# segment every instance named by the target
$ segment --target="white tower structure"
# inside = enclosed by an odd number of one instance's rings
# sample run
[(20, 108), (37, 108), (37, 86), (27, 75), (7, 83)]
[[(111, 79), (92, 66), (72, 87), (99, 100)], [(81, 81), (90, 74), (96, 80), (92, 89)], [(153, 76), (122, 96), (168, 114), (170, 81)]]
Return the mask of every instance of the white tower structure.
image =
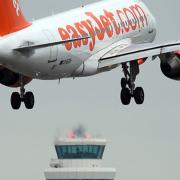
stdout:
[(46, 180), (114, 180), (116, 172), (117, 171), (113, 168), (103, 167), (102, 165), (102, 161), (106, 144), (106, 140), (104, 139), (82, 138), (68, 138), (64, 139), (57, 139), (55, 142), (55, 148), (57, 155), (57, 159), (52, 159), (50, 163), (50, 168), (45, 171), (45, 174)]

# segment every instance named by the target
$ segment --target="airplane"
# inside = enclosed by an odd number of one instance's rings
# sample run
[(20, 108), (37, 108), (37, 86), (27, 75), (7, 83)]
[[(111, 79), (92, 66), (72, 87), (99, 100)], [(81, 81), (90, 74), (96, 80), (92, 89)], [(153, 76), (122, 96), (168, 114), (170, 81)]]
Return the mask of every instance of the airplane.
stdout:
[(146, 61), (155, 59), (159, 56), (161, 70), (165, 76), (174, 80), (180, 80), (180, 41), (175, 41), (158, 43), (154, 43), (157, 32), (156, 21), (153, 15), (145, 4), (140, 0), (104, 0), (84, 6), (55, 15), (31, 22), (27, 21), (24, 17), (18, 0), (0, 0), (0, 83), (5, 86), (12, 88), (20, 88), (20, 92), (13, 92), (11, 96), (11, 105), (14, 110), (19, 110), (23, 102), (27, 109), (33, 109), (35, 102), (34, 93), (25, 90), (25, 86), (34, 79), (45, 80), (52, 80), (66, 78), (76, 78), (90, 76), (109, 71), (120, 66), (125, 76), (121, 80), (121, 89), (120, 98), (123, 105), (129, 105), (133, 97), (137, 105), (141, 105), (144, 101), (144, 89), (135, 85), (136, 76), (140, 73), (140, 66)]

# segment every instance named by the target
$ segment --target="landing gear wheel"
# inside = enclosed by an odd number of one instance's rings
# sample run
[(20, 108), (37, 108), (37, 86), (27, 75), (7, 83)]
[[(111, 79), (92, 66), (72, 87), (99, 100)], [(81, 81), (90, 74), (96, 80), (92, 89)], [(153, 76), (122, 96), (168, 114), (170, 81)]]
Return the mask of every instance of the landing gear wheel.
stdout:
[(26, 94), (24, 96), (24, 103), (26, 108), (29, 109), (33, 109), (34, 105), (34, 96), (32, 92), (26, 92)]
[(14, 110), (18, 110), (20, 108), (21, 104), (21, 98), (19, 93), (17, 92), (13, 92), (11, 96), (11, 105)]
[(131, 100), (131, 94), (129, 89), (127, 88), (123, 88), (121, 92), (121, 96), (120, 94), (121, 100), (123, 105), (129, 105)]
[(136, 104), (140, 104), (138, 105), (143, 104), (144, 100), (144, 91), (142, 87), (137, 87), (134, 91), (134, 97)]
[(130, 103), (132, 96), (135, 100), (136, 104), (143, 104), (144, 100), (144, 91), (142, 87), (137, 87), (136, 89), (135, 82), (136, 78), (140, 71), (139, 69), (139, 65), (137, 61), (138, 60), (134, 60), (129, 62), (129, 66), (128, 67), (127, 63), (122, 63), (122, 67), (124, 75), (124, 78), (121, 79), (121, 85), (122, 89), (121, 94), (121, 98), (122, 104), (127, 105)]
[(35, 100), (34, 101), (34, 96), (32, 92), (26, 92), (24, 86), (25, 86), (25, 82), (24, 77), (23, 75), (19, 75), (20, 79), (20, 93), (16, 92), (13, 92), (11, 96), (11, 105), (14, 110), (18, 110), (20, 107), (22, 102), (24, 102), (26, 108), (29, 109), (33, 109)]
[(121, 81), (121, 85), (122, 89), (125, 88), (126, 88), (127, 82), (126, 78), (122, 78)]

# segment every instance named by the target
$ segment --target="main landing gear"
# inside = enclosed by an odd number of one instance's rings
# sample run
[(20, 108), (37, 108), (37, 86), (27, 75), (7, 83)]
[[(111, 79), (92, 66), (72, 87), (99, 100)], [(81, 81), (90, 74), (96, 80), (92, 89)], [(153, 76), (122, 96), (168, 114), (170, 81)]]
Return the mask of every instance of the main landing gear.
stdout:
[(136, 77), (139, 73), (139, 66), (137, 62), (138, 61), (133, 61), (129, 63), (130, 65), (130, 69), (127, 64), (128, 63), (124, 63), (123, 62), (122, 67), (124, 74), (125, 77), (121, 79), (121, 86), (122, 88), (120, 96), (121, 100), (123, 105), (129, 105), (131, 100), (131, 98), (135, 98), (134, 99), (137, 105), (138, 104), (143, 104), (144, 100), (144, 91), (142, 87), (135, 87), (135, 83)]
[(32, 92), (25, 92), (24, 84), (23, 81), (23, 77), (21, 77), (20, 80), (20, 85), (21, 83), (20, 89), (20, 93), (18, 92), (13, 92), (11, 96), (11, 105), (14, 110), (18, 110), (20, 107), (22, 102), (24, 102), (26, 108), (29, 109), (33, 109), (34, 105), (34, 96)]

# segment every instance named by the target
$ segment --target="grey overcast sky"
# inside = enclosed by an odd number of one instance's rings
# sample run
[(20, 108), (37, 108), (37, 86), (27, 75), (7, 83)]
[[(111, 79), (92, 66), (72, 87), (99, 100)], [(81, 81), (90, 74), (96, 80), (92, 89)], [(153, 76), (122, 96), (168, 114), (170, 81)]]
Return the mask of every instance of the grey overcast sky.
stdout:
[[(133, 103), (128, 107), (122, 106), (119, 99), (120, 87), (120, 79), (123, 75), (120, 68), (110, 72), (91, 77), (74, 80), (70, 79), (64, 80), (63, 79), (59, 87), (57, 81), (40, 81), (34, 80), (26, 89), (34, 91), (36, 98), (36, 104), (34, 110), (28, 111), (23, 107), (19, 112), (12, 111), (9, 103), (10, 95), (13, 90), (2, 86), (0, 92), (0, 111), (1, 115), (0, 124), (0, 179), (9, 180), (44, 180), (43, 170), (48, 167), (50, 158), (55, 157), (55, 153), (53, 145), (54, 138), (57, 134), (62, 133), (78, 123), (82, 123), (87, 127), (89, 131), (94, 133), (99, 134), (108, 139), (109, 145), (106, 151), (105, 164), (117, 168), (118, 173), (116, 179), (127, 180), (180, 180), (180, 120), (179, 116), (180, 94), (180, 86), (179, 82), (170, 80), (163, 76), (159, 67), (159, 60), (152, 62), (147, 62), (142, 68), (136, 84), (144, 87), (146, 94), (146, 99), (144, 105), (138, 106)], [(156, 17), (158, 24), (158, 41), (176, 39), (180, 39), (179, 7), (180, 5), (180, 0), (144, 0)], [(20, 2), (26, 17), (30, 20), (46, 16), (82, 5), (87, 3), (96, 2), (96, 0), (28, 0)]]

